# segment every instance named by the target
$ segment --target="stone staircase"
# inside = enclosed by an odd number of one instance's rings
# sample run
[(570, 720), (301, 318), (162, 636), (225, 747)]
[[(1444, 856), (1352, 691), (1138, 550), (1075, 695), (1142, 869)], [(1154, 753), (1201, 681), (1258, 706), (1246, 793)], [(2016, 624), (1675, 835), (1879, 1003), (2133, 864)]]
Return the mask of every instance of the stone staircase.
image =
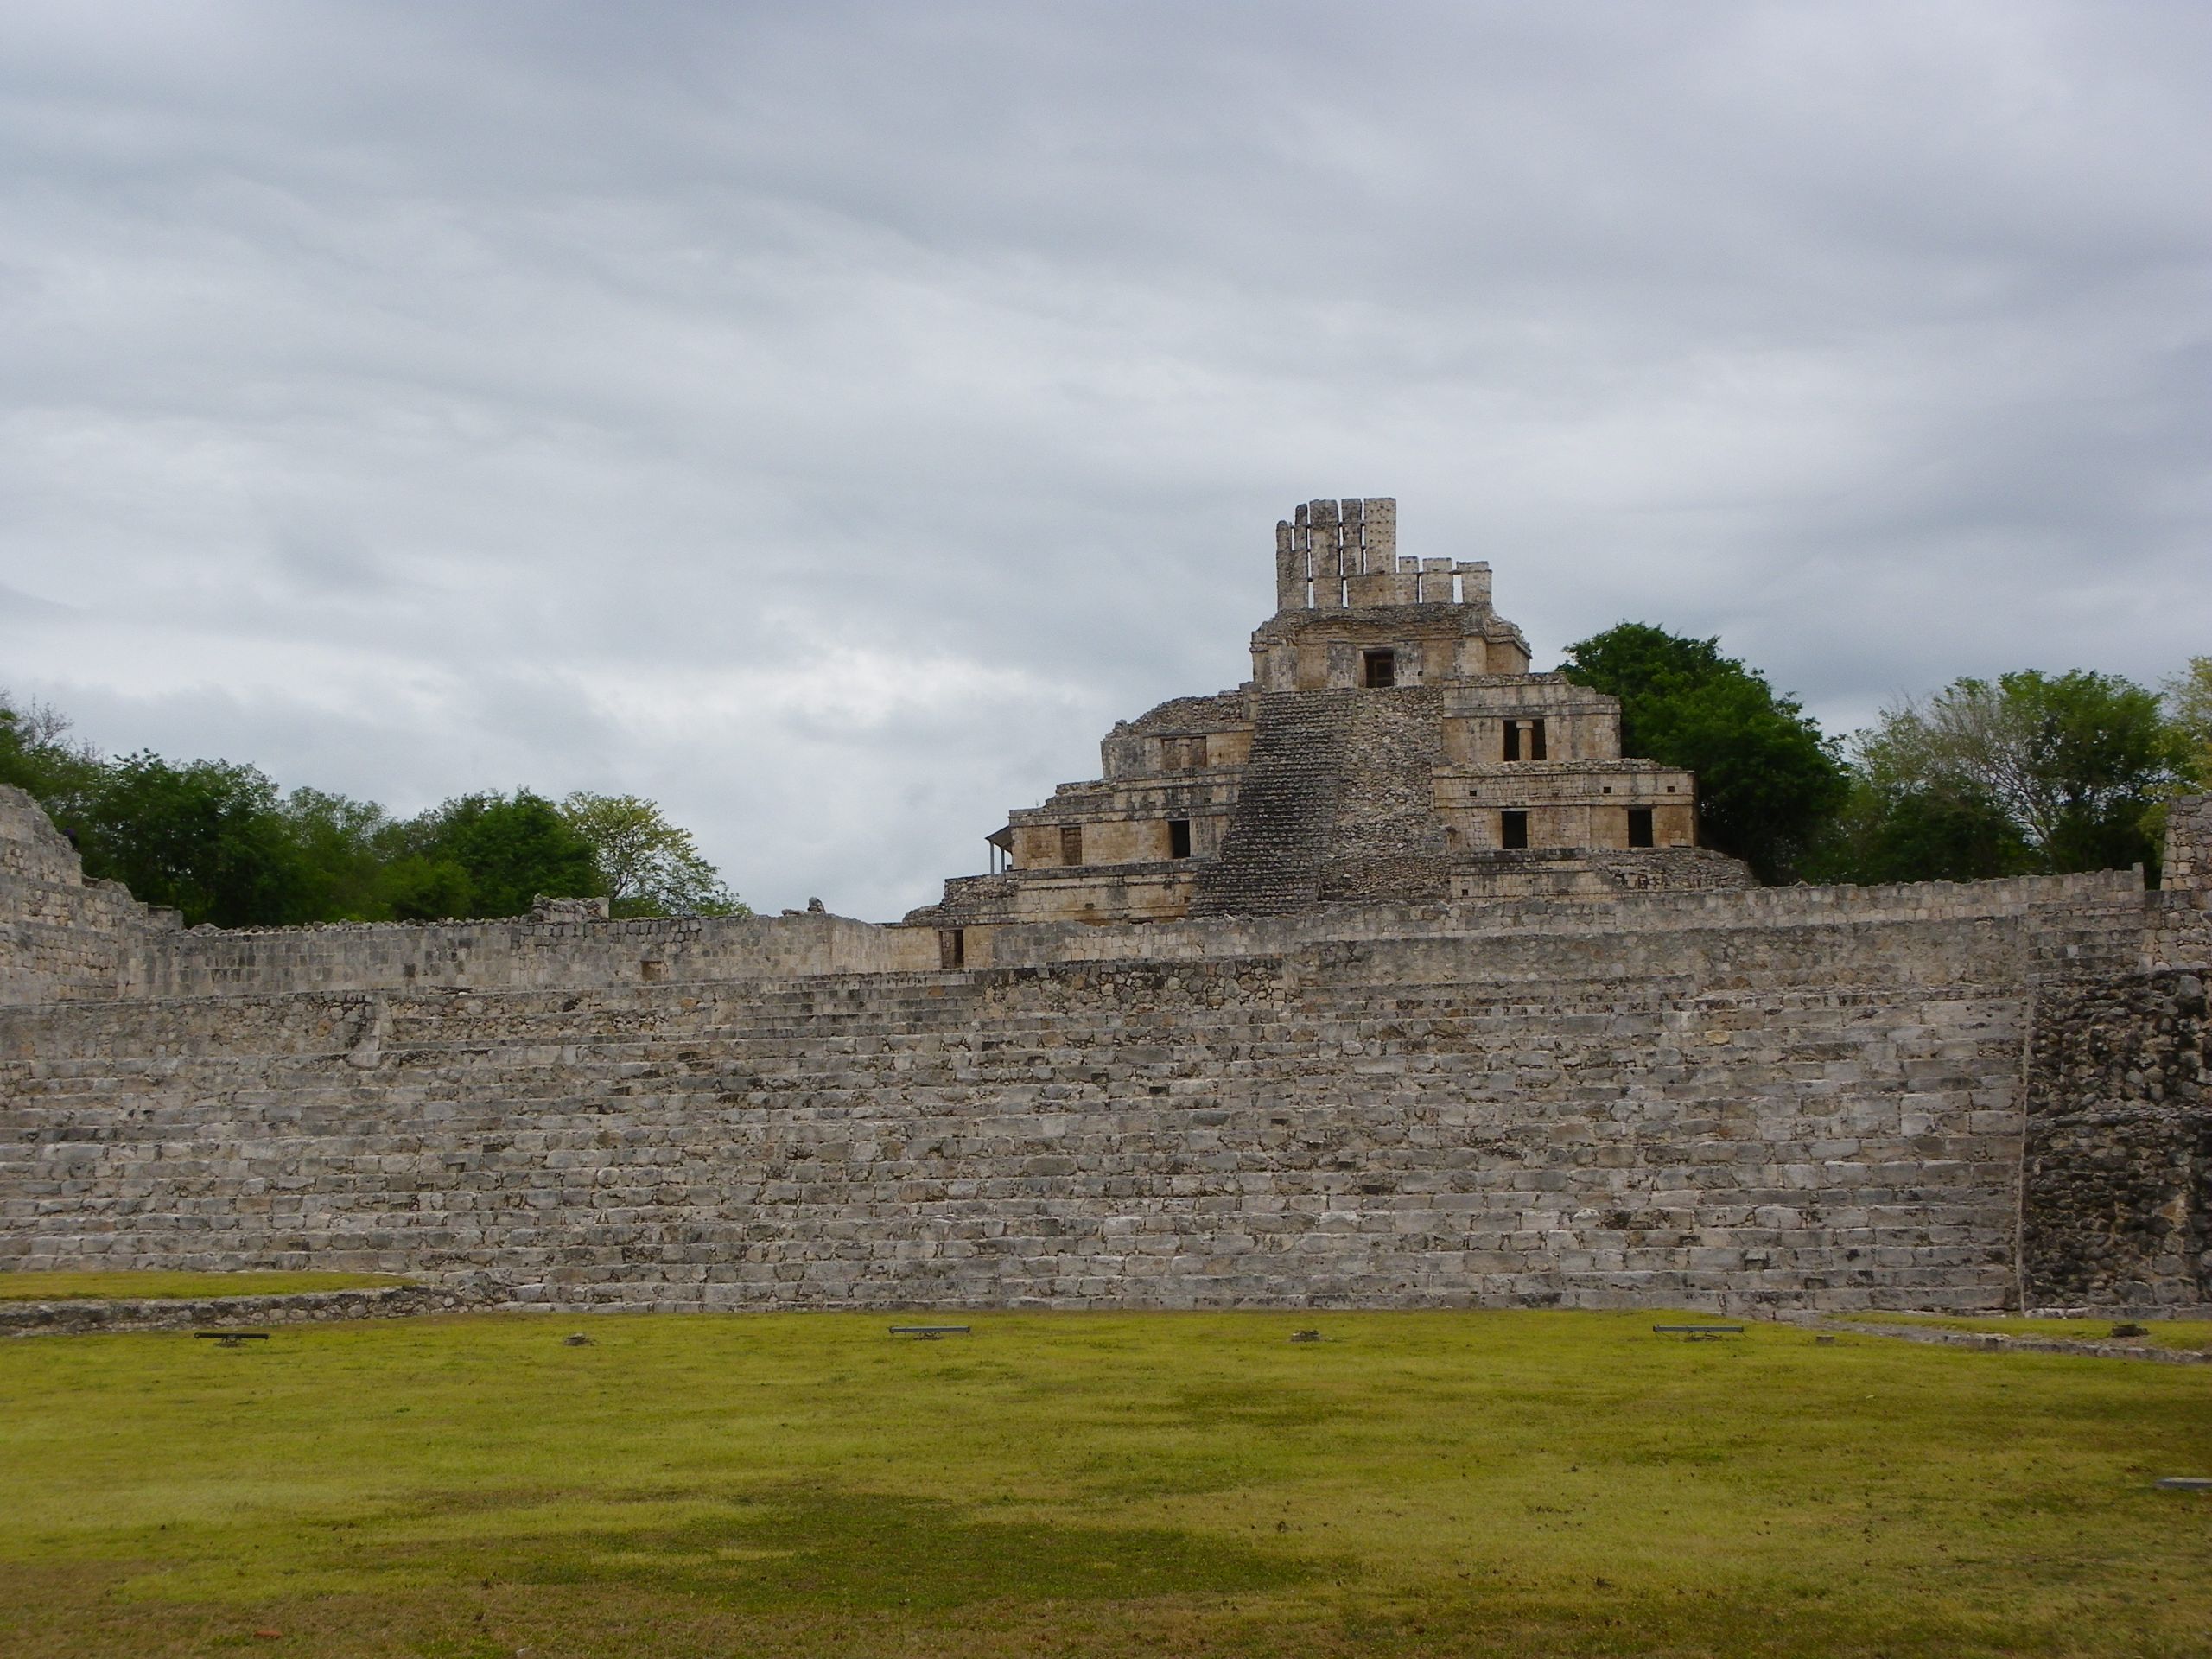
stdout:
[(1346, 689), (1264, 694), (1259, 700), (1254, 741), (1236, 810), (1221, 854), (1199, 872), (1190, 914), (1195, 917), (1286, 913), (1313, 906), (1319, 896), (1321, 863), (1337, 809), (1346, 757), (1347, 740), (1357, 693)]

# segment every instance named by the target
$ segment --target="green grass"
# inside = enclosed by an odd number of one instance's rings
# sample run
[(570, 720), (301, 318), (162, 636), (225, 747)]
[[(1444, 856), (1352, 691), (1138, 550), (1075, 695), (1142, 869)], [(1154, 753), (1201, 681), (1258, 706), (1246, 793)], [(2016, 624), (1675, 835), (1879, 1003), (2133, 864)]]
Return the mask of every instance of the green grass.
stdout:
[(45, 1271), (0, 1272), (0, 1301), (86, 1300), (194, 1299), (225, 1296), (284, 1294), (395, 1286), (407, 1281), (397, 1276), (353, 1273), (259, 1271), (228, 1273), (155, 1271)]
[[(2017, 1316), (1959, 1316), (1869, 1312), (1840, 1316), (1843, 1319), (1874, 1324), (1927, 1326), (1953, 1331), (2088, 1342), (2107, 1341), (2119, 1321), (2109, 1316), (2092, 1318), (2037, 1318)], [(2127, 1322), (2139, 1325), (2150, 1334), (2140, 1340), (2152, 1346), (2182, 1351), (2212, 1352), (2212, 1320), (2142, 1320)]]
[(2212, 1630), (2212, 1499), (2153, 1489), (2158, 1475), (2212, 1473), (2212, 1389), (2196, 1369), (1949, 1348), (1757, 1325), (1745, 1338), (1692, 1344), (1651, 1334), (1654, 1314), (969, 1315), (976, 1334), (930, 1344), (890, 1338), (885, 1316), (465, 1317), (295, 1327), (235, 1351), (171, 1333), (0, 1343), (0, 1650), (11, 1656), (213, 1654), (632, 1656), (1424, 1655), (1504, 1654), (2203, 1655)]

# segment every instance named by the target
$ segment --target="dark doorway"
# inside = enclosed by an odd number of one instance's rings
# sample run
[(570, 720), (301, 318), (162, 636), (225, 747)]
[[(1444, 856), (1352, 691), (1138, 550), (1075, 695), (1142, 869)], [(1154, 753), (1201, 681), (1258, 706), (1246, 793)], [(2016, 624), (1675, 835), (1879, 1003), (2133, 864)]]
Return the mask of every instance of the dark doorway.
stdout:
[(1395, 655), (1394, 651), (1370, 651), (1363, 652), (1363, 685), (1370, 689), (1391, 688), (1395, 684)]
[(1171, 820), (1168, 825), (1171, 859), (1184, 859), (1192, 855), (1192, 825), (1189, 820)]
[(1529, 845), (1529, 813), (1524, 810), (1501, 811), (1500, 845), (1504, 849), (1526, 849)]
[(1631, 808), (1627, 810), (1627, 845), (1632, 849), (1647, 849), (1655, 846), (1653, 813), (1650, 808)]

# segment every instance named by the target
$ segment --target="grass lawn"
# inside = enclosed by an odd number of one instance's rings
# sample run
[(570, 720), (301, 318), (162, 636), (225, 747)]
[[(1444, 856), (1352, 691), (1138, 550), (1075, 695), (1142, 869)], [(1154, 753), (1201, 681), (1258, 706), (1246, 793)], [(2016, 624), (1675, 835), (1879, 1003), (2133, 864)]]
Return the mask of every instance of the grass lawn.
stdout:
[(283, 1294), (387, 1287), (407, 1282), (392, 1275), (322, 1272), (26, 1271), (0, 1273), (0, 1301), (153, 1299), (195, 1299), (221, 1296)]
[(2212, 1372), (2114, 1360), (1969, 1351), (1756, 1325), (1745, 1338), (1698, 1344), (1653, 1336), (1654, 1314), (1484, 1313), (968, 1315), (976, 1333), (932, 1343), (890, 1338), (886, 1315), (469, 1316), (288, 1328), (235, 1351), (178, 1333), (19, 1339), (0, 1344), (0, 1653), (117, 1654), (849, 1656), (1516, 1654), (2202, 1655), (2212, 1649), (2212, 1496), (2154, 1490), (2158, 1475), (2212, 1475)]
[[(2018, 1337), (2096, 1342), (2108, 1341), (2118, 1320), (2109, 1315), (2094, 1318), (2037, 1318), (2017, 1316), (1959, 1316), (1904, 1313), (1871, 1313), (1840, 1316), (1846, 1319), (1873, 1324), (1927, 1326), (1961, 1332), (1993, 1333)], [(2183, 1351), (2212, 1352), (2212, 1320), (2133, 1320), (2150, 1333), (2141, 1340), (2148, 1345)]]

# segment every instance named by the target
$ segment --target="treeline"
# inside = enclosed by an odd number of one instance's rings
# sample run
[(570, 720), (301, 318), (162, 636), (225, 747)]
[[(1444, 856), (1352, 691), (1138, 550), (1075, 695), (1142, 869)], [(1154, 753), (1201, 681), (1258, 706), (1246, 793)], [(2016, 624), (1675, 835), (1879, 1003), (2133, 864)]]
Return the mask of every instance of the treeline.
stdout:
[[(1565, 674), (1622, 700), (1624, 752), (1696, 772), (1702, 843), (1744, 859), (1764, 882), (1886, 883), (2158, 865), (2167, 799), (2212, 784), (2212, 657), (2198, 657), (2157, 692), (2110, 674), (2016, 672), (1989, 681), (1965, 677), (1841, 741), (1824, 733), (1797, 703), (1711, 639), (1686, 639), (1650, 625), (1625, 623), (1568, 647)], [(529, 791), (467, 794), (404, 820), (372, 804), (303, 787), (285, 793), (257, 768), (220, 761), (171, 762), (148, 752), (111, 760), (72, 740), (65, 716), (0, 694), (0, 779), (34, 795), (78, 847), (88, 876), (122, 880), (137, 898), (221, 926), (502, 917), (525, 913), (537, 895), (610, 898), (615, 916), (749, 914), (683, 830), (639, 798), (576, 793), (556, 804)]]
[(2175, 794), (2212, 785), (2212, 657), (2198, 657), (2156, 693), (2120, 677), (2078, 671), (2056, 675), (2025, 670), (1989, 680), (1962, 677), (1933, 696), (1885, 712), (1873, 728), (1838, 741), (1757, 671), (1720, 652), (1718, 640), (1685, 639), (1646, 624), (1624, 624), (1569, 647), (1565, 674), (1622, 699), (1624, 752), (1693, 770), (1698, 774), (1701, 841), (1746, 861), (1763, 880), (1870, 884), (2081, 871), (2143, 864), (2155, 874), (2162, 849), (2165, 804)]
[(70, 739), (67, 719), (43, 704), (17, 703), (0, 692), (0, 780), (32, 794), (77, 848), (87, 876), (123, 881), (141, 901), (180, 909), (187, 925), (297, 925), (324, 922), (493, 918), (525, 914), (536, 897), (607, 897), (617, 917), (750, 913), (699, 852), (690, 833), (670, 823), (650, 800), (578, 792), (556, 804), (528, 791), (466, 794), (410, 818), (396, 818), (378, 804), (304, 787), (284, 793), (257, 768), (214, 760), (177, 763), (144, 751), (111, 760)]

